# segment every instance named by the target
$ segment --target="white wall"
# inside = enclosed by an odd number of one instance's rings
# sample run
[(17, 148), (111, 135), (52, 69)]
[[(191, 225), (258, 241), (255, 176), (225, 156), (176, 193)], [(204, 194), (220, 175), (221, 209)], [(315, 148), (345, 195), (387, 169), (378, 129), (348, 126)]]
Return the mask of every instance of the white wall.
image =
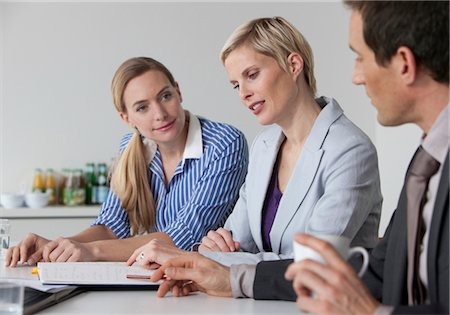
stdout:
[[(181, 86), (185, 108), (211, 119), (230, 123), (243, 130), (250, 142), (261, 127), (247, 110), (241, 105), (236, 93), (229, 84), (222, 66), (218, 59), (218, 54), (225, 40), (235, 27), (251, 18), (279, 15), (285, 17), (298, 27), (309, 41), (315, 54), (316, 73), (320, 95), (332, 96), (340, 102), (347, 115), (370, 136), (378, 148), (386, 210), (394, 208), (403, 177), (404, 168), (417, 140), (417, 134), (411, 134), (410, 130), (399, 130), (400, 145), (393, 144), (391, 134), (385, 135), (384, 128), (377, 126), (375, 113), (362, 87), (351, 85), (351, 75), (354, 56), (348, 48), (347, 38), (349, 13), (340, 2), (292, 3), (132, 3), (22, 3), (0, 2), (0, 70), (1, 122), (0, 191), (15, 191), (30, 184), (34, 168), (83, 167), (87, 161), (108, 161), (116, 154), (119, 140), (128, 129), (120, 120), (113, 107), (110, 94), (110, 82), (115, 70), (124, 60), (134, 56), (151, 56), (161, 61), (171, 70)], [(399, 163), (393, 160), (390, 151), (392, 147), (400, 154)], [(381, 226), (385, 226), (389, 214), (387, 210)]]
[(5, 148), (4, 141), (5, 137), (4, 133), (5, 129), (4, 99), (3, 95), (4, 77), (4, 33), (5, 28), (4, 17), (4, 8), (0, 3), (0, 192), (2, 192), (2, 188), (5, 188), (2, 184), (5, 177), (4, 172), (4, 164)]

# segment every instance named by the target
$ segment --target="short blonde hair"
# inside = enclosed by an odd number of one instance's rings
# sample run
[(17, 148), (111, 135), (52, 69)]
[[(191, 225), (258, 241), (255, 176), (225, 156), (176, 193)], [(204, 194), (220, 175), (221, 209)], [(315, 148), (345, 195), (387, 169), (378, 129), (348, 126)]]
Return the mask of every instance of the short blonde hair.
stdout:
[(231, 52), (240, 46), (246, 44), (253, 48), (257, 52), (274, 58), (282, 69), (289, 72), (289, 66), (286, 58), (293, 52), (299, 53), (302, 57), (304, 62), (304, 77), (313, 94), (316, 95), (316, 80), (314, 74), (314, 63), (312, 50), (308, 42), (298, 30), (290, 23), (282, 17), (274, 17), (272, 18), (261, 18), (252, 20), (239, 26), (230, 36), (225, 43), (220, 54), (220, 58), (223, 65)]

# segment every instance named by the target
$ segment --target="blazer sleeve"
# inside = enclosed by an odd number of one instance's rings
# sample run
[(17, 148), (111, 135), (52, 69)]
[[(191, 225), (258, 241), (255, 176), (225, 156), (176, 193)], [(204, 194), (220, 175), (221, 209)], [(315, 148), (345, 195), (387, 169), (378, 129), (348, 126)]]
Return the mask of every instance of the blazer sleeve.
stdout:
[(292, 282), (285, 279), (284, 275), (287, 268), (293, 261), (291, 258), (287, 260), (269, 261), (263, 261), (257, 264), (255, 279), (253, 287), (254, 299), (257, 300), (278, 300), (295, 301), (297, 297), (293, 288)]
[(230, 215), (225, 223), (224, 228), (233, 232), (233, 239), (239, 240), (240, 244), (241, 250), (247, 252), (257, 252), (257, 247), (254, 241), (251, 233), (247, 209), (246, 182), (240, 187), (239, 197), (234, 207), (233, 211)]
[(253, 238), (250, 227), (248, 210), (247, 187), (248, 179), (252, 171), (254, 149), (258, 139), (255, 139), (252, 144), (249, 151), (249, 156), (248, 171), (244, 182), (239, 191), (239, 197), (232, 212), (225, 223), (224, 228), (232, 232), (234, 240), (236, 240), (240, 242), (241, 251), (254, 253), (259, 251), (257, 246)]
[(219, 263), (226, 266), (230, 266), (236, 264), (251, 264), (255, 265), (262, 261), (270, 261), (287, 259), (291, 259), (293, 257), (290, 255), (279, 255), (272, 252), (265, 252), (253, 253), (238, 251), (240, 252), (228, 252), (208, 251), (204, 251), (202, 255)]

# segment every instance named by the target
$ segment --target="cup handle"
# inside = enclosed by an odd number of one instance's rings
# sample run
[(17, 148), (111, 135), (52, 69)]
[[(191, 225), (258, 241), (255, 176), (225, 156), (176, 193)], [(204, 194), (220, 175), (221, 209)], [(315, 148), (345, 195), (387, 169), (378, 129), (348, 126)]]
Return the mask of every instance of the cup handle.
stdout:
[(349, 250), (349, 256), (351, 256), (357, 253), (361, 254), (363, 258), (363, 263), (361, 268), (357, 275), (360, 277), (362, 277), (368, 267), (369, 259), (368, 253), (366, 249), (362, 247), (354, 247)]

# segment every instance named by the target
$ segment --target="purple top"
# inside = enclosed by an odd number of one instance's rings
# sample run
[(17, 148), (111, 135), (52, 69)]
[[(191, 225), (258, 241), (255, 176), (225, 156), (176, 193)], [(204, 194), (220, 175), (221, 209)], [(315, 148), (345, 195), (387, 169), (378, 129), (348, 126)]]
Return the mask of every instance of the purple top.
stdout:
[(271, 252), (272, 248), (269, 234), (271, 230), (278, 208), (279, 204), (282, 194), (278, 187), (278, 159), (275, 164), (268, 189), (266, 193), (266, 196), (263, 208), (261, 229), (262, 235), (263, 247), (266, 252)]

